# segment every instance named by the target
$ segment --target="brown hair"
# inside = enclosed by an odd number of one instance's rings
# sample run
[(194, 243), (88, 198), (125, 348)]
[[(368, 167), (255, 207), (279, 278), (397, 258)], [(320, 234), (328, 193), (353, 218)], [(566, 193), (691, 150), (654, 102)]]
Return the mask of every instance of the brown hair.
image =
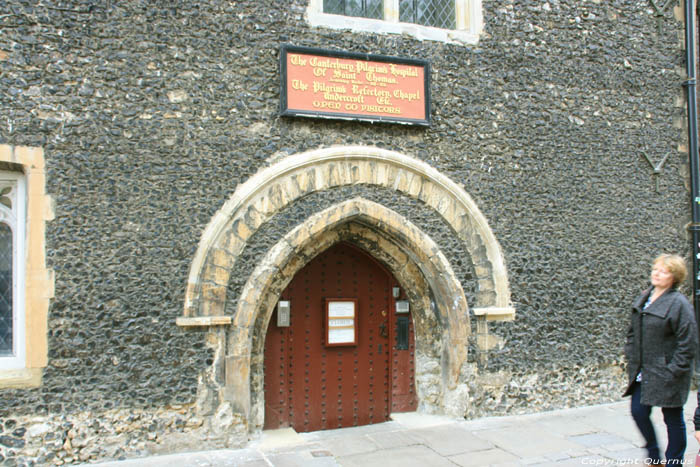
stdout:
[(653, 266), (660, 262), (674, 277), (673, 287), (676, 287), (686, 279), (687, 275), (687, 268), (685, 260), (680, 255), (662, 254), (655, 259), (652, 264)]

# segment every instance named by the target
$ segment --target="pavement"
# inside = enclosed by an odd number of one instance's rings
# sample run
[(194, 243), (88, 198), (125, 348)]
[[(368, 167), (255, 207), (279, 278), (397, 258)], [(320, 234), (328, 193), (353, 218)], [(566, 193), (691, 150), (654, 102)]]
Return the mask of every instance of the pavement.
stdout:
[[(102, 463), (101, 467), (137, 467), (215, 466), (278, 467), (296, 466), (311, 467), (360, 467), (523, 466), (619, 466), (645, 465), (644, 443), (629, 413), (629, 399), (615, 403), (531, 414), (466, 420), (414, 413), (391, 414), (392, 421), (373, 425), (297, 434), (292, 428), (264, 431), (260, 437), (251, 441), (243, 449), (194, 452)], [(693, 466), (699, 447), (694, 437), (693, 415), (696, 405), (695, 393), (691, 393), (684, 412), (687, 426), (688, 442), (685, 466)], [(663, 453), (666, 443), (666, 432), (660, 409), (654, 408), (652, 416)]]

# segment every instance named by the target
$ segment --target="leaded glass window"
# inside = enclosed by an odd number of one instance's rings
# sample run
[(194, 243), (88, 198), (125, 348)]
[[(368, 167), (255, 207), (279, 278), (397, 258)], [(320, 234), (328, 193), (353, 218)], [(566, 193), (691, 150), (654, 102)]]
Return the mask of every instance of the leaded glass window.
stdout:
[(323, 0), (323, 10), (325, 13), (336, 14), (347, 16), (359, 17), (375, 19), (383, 19), (383, 0)]
[(306, 11), (306, 18), (310, 25), (355, 32), (366, 32), (376, 34), (399, 34), (417, 38), (421, 40), (432, 40), (450, 43), (477, 44), (484, 29), (482, 6), (483, 0), (308, 0), (308, 7)]
[(20, 261), (24, 257), (26, 206), (26, 188), (23, 175), (18, 172), (4, 172), (0, 173), (0, 369), (12, 369), (25, 368), (25, 325), (23, 284), (24, 286), (24, 264)]
[(399, 7), (399, 20), (402, 22), (411, 23), (445, 29), (456, 29), (456, 23), (455, 0), (400, 0)]
[(13, 233), (10, 227), (6, 223), (1, 223), (0, 226), (0, 356), (10, 356), (14, 354), (14, 345), (13, 336), (14, 332), (13, 299)]
[[(456, 21), (455, 0), (399, 0), (399, 21), (444, 29), (456, 29)], [(384, 19), (384, 0), (323, 0), (323, 12), (347, 16), (377, 19)]]

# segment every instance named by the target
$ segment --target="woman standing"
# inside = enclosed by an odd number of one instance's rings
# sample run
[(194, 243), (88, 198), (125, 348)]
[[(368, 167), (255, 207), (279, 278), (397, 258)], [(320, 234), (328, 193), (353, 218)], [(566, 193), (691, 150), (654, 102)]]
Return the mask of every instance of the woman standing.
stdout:
[(644, 291), (634, 302), (631, 313), (631, 320), (625, 347), (628, 369), (629, 384), (624, 395), (631, 395), (631, 413), (645, 441), (648, 455), (652, 463), (661, 463), (661, 456), (655, 432), (650, 417), (652, 406), (661, 407), (668, 434), (668, 445), (665, 453), (667, 464), (682, 464), (686, 445), (686, 434), (683, 413), (683, 406), (689, 393), (692, 366), (697, 342), (697, 327), (692, 307), (686, 297), (676, 289), (685, 280), (687, 273), (686, 264), (680, 256), (664, 254), (654, 260), (651, 275), (651, 287)]

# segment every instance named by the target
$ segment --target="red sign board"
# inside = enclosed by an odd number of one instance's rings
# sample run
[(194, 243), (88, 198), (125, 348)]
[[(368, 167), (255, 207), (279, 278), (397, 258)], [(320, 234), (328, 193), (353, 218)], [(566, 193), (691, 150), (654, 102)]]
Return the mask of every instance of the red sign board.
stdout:
[(318, 117), (374, 121), (384, 121), (409, 124), (430, 125), (430, 94), (429, 80), (430, 72), (428, 62), (420, 60), (321, 50), (286, 45), (282, 47), (280, 60), (282, 80), (281, 101), (281, 115)]

